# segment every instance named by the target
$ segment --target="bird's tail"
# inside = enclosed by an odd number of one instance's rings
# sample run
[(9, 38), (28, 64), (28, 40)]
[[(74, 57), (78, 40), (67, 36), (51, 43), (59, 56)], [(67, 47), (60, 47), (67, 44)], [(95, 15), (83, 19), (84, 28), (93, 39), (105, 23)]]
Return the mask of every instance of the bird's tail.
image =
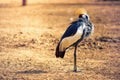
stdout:
[(57, 58), (59, 57), (64, 58), (65, 52), (65, 51), (60, 52), (59, 49), (59, 43), (56, 48), (56, 53), (55, 54)]

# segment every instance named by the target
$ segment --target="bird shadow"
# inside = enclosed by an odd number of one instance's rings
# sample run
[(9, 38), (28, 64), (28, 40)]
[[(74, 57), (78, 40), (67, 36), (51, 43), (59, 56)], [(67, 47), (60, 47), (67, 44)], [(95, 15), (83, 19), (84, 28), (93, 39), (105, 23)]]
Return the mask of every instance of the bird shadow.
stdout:
[(87, 71), (83, 69), (80, 69), (76, 71), (72, 70), (66, 72), (68, 73), (83, 73)]
[(46, 71), (38, 70), (26, 70), (24, 71), (19, 71), (15, 73), (20, 74), (37, 74), (44, 73), (48, 73)]

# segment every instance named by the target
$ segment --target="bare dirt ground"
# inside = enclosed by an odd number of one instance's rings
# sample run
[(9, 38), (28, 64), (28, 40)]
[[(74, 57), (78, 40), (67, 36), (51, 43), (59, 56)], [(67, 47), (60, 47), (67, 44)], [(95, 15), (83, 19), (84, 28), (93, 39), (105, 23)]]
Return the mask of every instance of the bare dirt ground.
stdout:
[[(37, 4), (31, 5), (33, 4), (23, 7), (21, 6), (17, 6), (13, 4), (0, 4), (0, 80), (120, 80), (120, 2), (112, 3), (114, 2), (110, 2), (106, 3), (102, 2), (101, 3), (71, 4)], [(55, 57), (55, 49), (58, 42), (61, 36), (66, 29), (69, 25), (76, 17), (73, 12), (79, 7), (83, 7), (88, 10), (91, 19), (95, 26), (95, 33), (88, 39), (81, 42), (77, 51), (77, 65), (79, 70), (82, 70), (79, 72), (75, 73), (71, 70), (73, 70), (73, 48), (71, 48), (67, 51), (64, 59), (60, 59)]]

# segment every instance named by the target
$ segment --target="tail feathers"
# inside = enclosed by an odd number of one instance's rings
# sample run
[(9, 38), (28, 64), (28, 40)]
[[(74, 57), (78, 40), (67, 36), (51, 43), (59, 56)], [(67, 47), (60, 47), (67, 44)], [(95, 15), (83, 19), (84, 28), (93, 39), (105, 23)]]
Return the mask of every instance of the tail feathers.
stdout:
[(57, 52), (56, 55), (57, 59), (59, 57), (64, 58), (65, 52), (65, 51), (61, 52)]
[(60, 52), (59, 49), (59, 43), (56, 49), (56, 54), (55, 54), (57, 58), (62, 57), (60, 58), (64, 58), (65, 52), (65, 51)]

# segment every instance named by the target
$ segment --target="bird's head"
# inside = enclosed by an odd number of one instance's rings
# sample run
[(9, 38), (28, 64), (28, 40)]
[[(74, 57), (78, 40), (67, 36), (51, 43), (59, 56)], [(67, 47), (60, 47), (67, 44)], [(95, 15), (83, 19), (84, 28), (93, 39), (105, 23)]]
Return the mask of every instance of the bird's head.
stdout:
[(75, 11), (75, 15), (79, 16), (79, 18), (84, 18), (88, 20), (89, 20), (89, 17), (86, 10), (84, 8), (80, 8)]

